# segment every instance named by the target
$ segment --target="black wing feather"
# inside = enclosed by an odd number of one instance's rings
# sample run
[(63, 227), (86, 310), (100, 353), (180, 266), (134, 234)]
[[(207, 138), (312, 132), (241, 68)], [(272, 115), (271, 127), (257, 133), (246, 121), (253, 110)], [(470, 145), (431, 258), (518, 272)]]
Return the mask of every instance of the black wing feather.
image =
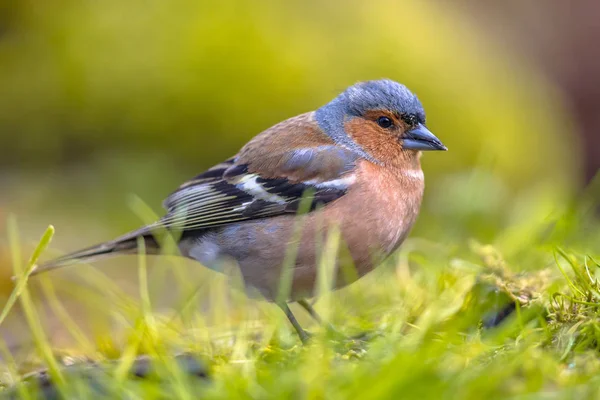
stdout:
[[(186, 185), (171, 195), (165, 202), (168, 212), (166, 216), (161, 219), (160, 224), (168, 228), (174, 227), (185, 230), (199, 230), (257, 218), (271, 217), (288, 213), (297, 213), (301, 199), (307, 195), (310, 199), (310, 210), (338, 199), (346, 193), (347, 187), (328, 187), (317, 184), (295, 183), (283, 178), (263, 178), (254, 174), (247, 174), (247, 166), (233, 166), (233, 173), (225, 169), (220, 177), (212, 172), (210, 178), (206, 174), (201, 175), (194, 185)], [(244, 179), (252, 181), (251, 185), (265, 192), (258, 195), (248, 190), (244, 185)], [(225, 180), (224, 176), (235, 177), (234, 183)]]

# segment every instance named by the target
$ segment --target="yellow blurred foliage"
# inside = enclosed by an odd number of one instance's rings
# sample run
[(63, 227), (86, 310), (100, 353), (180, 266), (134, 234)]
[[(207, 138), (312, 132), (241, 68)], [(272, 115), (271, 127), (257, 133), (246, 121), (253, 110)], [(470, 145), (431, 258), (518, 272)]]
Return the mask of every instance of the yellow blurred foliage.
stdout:
[(513, 187), (526, 187), (544, 180), (569, 187), (576, 167), (577, 140), (570, 134), (570, 122), (553, 89), (533, 70), (476, 31), (451, 5), (416, 1), (260, 1), (245, 0), (227, 1), (91, 1), (57, 0), (41, 2), (16, 1), (0, 40), (0, 154), (5, 166), (49, 169), (53, 165), (86, 160), (88, 156), (118, 151), (126, 154), (165, 153), (183, 169), (199, 171), (235, 152), (250, 137), (282, 119), (318, 107), (355, 81), (387, 76), (413, 88), (426, 107), (430, 129), (447, 144), (451, 152), (424, 160), (428, 176), (459, 171), (484, 163)]

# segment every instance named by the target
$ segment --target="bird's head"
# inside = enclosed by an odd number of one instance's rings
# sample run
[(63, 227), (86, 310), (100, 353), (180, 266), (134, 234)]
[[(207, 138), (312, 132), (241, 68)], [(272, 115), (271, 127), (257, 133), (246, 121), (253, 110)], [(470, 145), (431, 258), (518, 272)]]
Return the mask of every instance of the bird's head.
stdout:
[(388, 79), (359, 82), (348, 88), (333, 100), (316, 111), (316, 119), (322, 129), (335, 141), (360, 152), (368, 158), (386, 163), (386, 157), (392, 157), (402, 151), (414, 153), (425, 150), (447, 150), (440, 140), (427, 129), (425, 123), (425, 112), (418, 98), (405, 86)]

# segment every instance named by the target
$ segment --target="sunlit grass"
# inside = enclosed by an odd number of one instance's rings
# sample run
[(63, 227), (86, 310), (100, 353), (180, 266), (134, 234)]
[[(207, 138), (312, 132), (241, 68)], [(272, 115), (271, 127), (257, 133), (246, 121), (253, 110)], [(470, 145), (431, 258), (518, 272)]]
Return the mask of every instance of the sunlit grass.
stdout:
[[(229, 282), (217, 273), (207, 274), (210, 280), (199, 285), (178, 258), (166, 256), (156, 260), (142, 254), (137, 257), (137, 289), (127, 291), (98, 268), (73, 269), (61, 276), (44, 275), (28, 280), (27, 275), (53, 235), (51, 227), (43, 236), (28, 263), (23, 262), (16, 221), (10, 219), (9, 232), (16, 284), (0, 318), (0, 324), (11, 311), (24, 313), (34, 342), (26, 363), (5, 344), (0, 345), (7, 396), (26, 398), (59, 393), (72, 398), (222, 398), (490, 398), (546, 394), (562, 398), (600, 395), (600, 324), (597, 317), (600, 306), (600, 269), (597, 256), (555, 246), (531, 249), (528, 259), (549, 261), (534, 265), (514, 265), (515, 260), (506, 261), (498, 247), (474, 242), (446, 245), (411, 238), (400, 253), (371, 274), (343, 290), (331, 292), (332, 265), (340, 239), (336, 233), (325, 237), (319, 275), (317, 311), (337, 329), (330, 331), (313, 323), (300, 307), (291, 306), (303, 325), (314, 334), (310, 342), (303, 346), (277, 305), (245, 297), (236, 278)], [(70, 336), (69, 345), (57, 347), (44, 329), (47, 318), (56, 318)], [(87, 310), (84, 320), (71, 315), (65, 300), (71, 298)], [(85, 330), (86, 321), (107, 320), (114, 329)], [(172, 307), (158, 306), (156, 294), (174, 292)], [(140, 205), (138, 215), (147, 223), (155, 217)], [(25, 374), (43, 368), (46, 373)], [(9, 310), (18, 303), (20, 310)]]

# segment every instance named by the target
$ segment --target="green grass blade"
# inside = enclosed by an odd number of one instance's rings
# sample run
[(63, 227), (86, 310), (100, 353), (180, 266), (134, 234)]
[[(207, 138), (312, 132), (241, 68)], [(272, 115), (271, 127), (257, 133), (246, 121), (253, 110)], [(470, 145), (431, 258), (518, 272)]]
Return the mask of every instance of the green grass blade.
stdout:
[(54, 357), (50, 343), (47, 338), (43, 329), (42, 324), (38, 316), (32, 299), (26, 284), (28, 275), (34, 269), (37, 259), (47, 246), (51, 239), (55, 229), (51, 226), (47, 229), (40, 242), (32, 254), (24, 271), (22, 265), (21, 248), (16, 220), (12, 214), (8, 219), (8, 235), (12, 257), (14, 275), (17, 277), (17, 288), (21, 288), (20, 295), (16, 295), (19, 299), (36, 347), (47, 367), (50, 375), (57, 388), (62, 395), (66, 397), (66, 392), (65, 380), (61, 372), (60, 366)]
[[(16, 284), (11, 294), (0, 315), (0, 324), (1, 326), (12, 308), (21, 294), (28, 281), (28, 278), (34, 268), (39, 257), (48, 246), (54, 234), (54, 228), (51, 224), (43, 234), (30, 259), (28, 263), (28, 267), (24, 275), (20, 278), (15, 274)], [(21, 265), (21, 260), (20, 255), (15, 255), (13, 250), (13, 265)], [(9, 224), (11, 223), (11, 219), (9, 219)], [(13, 234), (17, 231), (15, 226), (15, 231)]]

